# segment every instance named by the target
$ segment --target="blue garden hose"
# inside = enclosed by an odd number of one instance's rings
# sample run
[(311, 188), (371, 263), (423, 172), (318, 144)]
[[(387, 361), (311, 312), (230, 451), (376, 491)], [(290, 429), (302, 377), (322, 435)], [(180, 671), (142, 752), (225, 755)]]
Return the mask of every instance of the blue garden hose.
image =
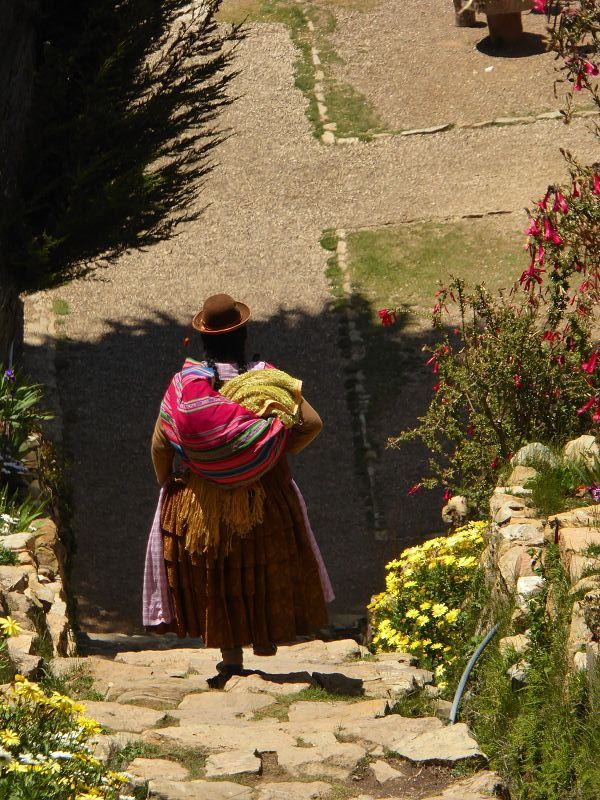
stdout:
[(497, 623), (489, 632), (484, 639), (479, 645), (473, 654), (461, 677), (460, 681), (455, 694), (450, 714), (450, 724), (455, 724), (457, 715), (459, 704), (465, 689), (467, 681), (474, 666), (481, 654), (498, 630), (500, 626)]

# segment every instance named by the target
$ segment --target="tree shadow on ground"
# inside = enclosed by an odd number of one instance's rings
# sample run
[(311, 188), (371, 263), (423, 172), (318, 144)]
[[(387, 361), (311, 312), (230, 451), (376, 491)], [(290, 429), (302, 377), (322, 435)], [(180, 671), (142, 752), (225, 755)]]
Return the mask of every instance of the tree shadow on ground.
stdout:
[[(187, 322), (194, 308), (183, 321), (150, 308), (142, 318), (128, 321), (107, 320), (104, 335), (90, 342), (63, 338), (58, 342), (57, 367), (64, 419), (65, 447), (70, 463), (75, 547), (72, 587), (77, 599), (79, 623), (84, 631), (136, 633), (141, 630), (142, 577), (147, 536), (159, 494), (149, 455), (150, 438), (162, 395), (186, 354), (201, 356), (194, 341), (187, 351), (181, 342), (191, 332)], [(378, 385), (369, 387), (378, 419), (372, 429), (378, 454), (377, 480), (387, 483), (383, 493), (388, 532), (386, 540), (376, 541), (366, 513), (369, 496), (365, 470), (351, 433), (358, 425), (348, 406), (347, 379), (339, 353), (340, 314), (328, 308), (314, 316), (298, 308), (281, 309), (267, 319), (251, 321), (248, 357), (254, 352), (304, 380), (305, 394), (322, 415), (325, 428), (319, 440), (291, 464), (307, 501), (314, 529), (330, 571), (337, 597), (332, 611), (351, 615), (362, 612), (371, 595), (383, 587), (384, 564), (399, 548), (440, 528), (438, 505), (423, 495), (407, 498), (407, 489), (420, 478), (427, 462), (425, 451), (413, 444), (404, 451), (385, 450), (385, 438), (414, 423), (429, 403), (431, 378), (417, 368), (417, 354), (430, 335), (397, 329), (392, 334), (372, 322), (367, 332), (367, 352), (381, 351), (380, 373), (394, 389), (378, 395)], [(23, 357), (27, 368), (27, 347)]]

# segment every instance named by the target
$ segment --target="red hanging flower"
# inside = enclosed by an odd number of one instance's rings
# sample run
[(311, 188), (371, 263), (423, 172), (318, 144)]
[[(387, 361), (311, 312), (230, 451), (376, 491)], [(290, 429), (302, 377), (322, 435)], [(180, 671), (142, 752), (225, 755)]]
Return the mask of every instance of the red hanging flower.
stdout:
[(589, 399), (587, 403), (584, 404), (581, 408), (577, 409), (577, 414), (581, 414), (585, 412), (594, 406), (597, 401), (597, 400), (596, 396), (593, 396), (593, 397)]
[(551, 190), (551, 186), (546, 193), (543, 199), (537, 203), (538, 207), (543, 210), (546, 210), (548, 201), (550, 197), (552, 189)]
[(563, 241), (558, 232), (552, 225), (549, 218), (545, 218), (544, 223), (544, 239), (551, 242), (556, 245), (559, 245), (563, 243)]
[(582, 90), (583, 72), (582, 71), (578, 71), (576, 81), (574, 87), (574, 91), (578, 92)]
[(556, 212), (560, 211), (565, 214), (569, 212), (569, 207), (562, 192), (558, 191), (556, 192), (553, 208), (553, 211)]
[(496, 468), (498, 465), (498, 457), (495, 457), (492, 461), (490, 465), (492, 469), (496, 469)]
[(530, 218), (530, 225), (526, 230), (524, 234), (534, 236), (539, 236), (541, 232), (538, 227), (537, 222), (534, 218)]
[(516, 389), (520, 389), (522, 382), (521, 378), (519, 375), (515, 374), (513, 377)]
[(409, 496), (414, 494), (421, 490), (423, 487), (422, 483), (419, 482), (411, 487), (407, 493)]
[(545, 13), (547, 9), (547, 0), (533, 0), (533, 11), (540, 13)]
[(393, 325), (397, 320), (396, 314), (393, 310), (385, 309), (386, 308), (379, 310), (378, 314), (380, 318), (382, 325), (385, 327)]
[(591, 376), (594, 373), (596, 366), (598, 358), (598, 351), (595, 351), (585, 363), (584, 361), (581, 365), (582, 370)]
[(599, 70), (598, 66), (594, 63), (587, 60), (584, 63), (584, 70), (587, 75), (597, 76), (599, 74)]
[(594, 173), (593, 178), (593, 183), (592, 190), (593, 194), (598, 195), (600, 194), (600, 176), (598, 173)]
[(467, 436), (471, 437), (474, 434), (475, 428), (473, 423), (470, 423), (469, 427), (467, 431)]
[(572, 196), (573, 198), (577, 198), (581, 195), (577, 181), (573, 181), (572, 190)]
[(447, 502), (452, 498), (452, 493), (450, 489), (446, 489), (443, 496), (444, 501)]

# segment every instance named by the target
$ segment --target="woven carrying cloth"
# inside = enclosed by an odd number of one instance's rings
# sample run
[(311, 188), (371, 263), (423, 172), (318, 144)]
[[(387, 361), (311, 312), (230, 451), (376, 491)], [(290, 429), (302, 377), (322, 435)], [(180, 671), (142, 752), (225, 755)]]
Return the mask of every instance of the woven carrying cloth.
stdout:
[(301, 399), (301, 382), (279, 370), (271, 369), (244, 373), (225, 384), (219, 393), (214, 390), (214, 371), (200, 362), (188, 358), (180, 372), (175, 375), (163, 399), (160, 412), (164, 431), (189, 471), (187, 502), (179, 510), (187, 519), (186, 546), (192, 553), (217, 545), (224, 524), (228, 533), (243, 536), (263, 520), (264, 492), (259, 479), (275, 465), (284, 451), (288, 429), (296, 420)]

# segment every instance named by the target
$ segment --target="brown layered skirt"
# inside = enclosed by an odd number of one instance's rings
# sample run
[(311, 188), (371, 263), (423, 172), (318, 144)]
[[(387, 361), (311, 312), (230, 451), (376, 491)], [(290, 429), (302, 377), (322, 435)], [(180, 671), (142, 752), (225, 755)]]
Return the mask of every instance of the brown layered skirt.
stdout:
[(317, 565), (305, 527), (301, 508), (292, 484), (287, 462), (284, 457), (261, 481), (266, 493), (263, 523), (254, 527), (245, 537), (229, 536), (222, 530), (219, 544), (212, 552), (191, 554), (185, 549), (186, 522), (176, 510), (190, 489), (179, 481), (166, 490), (161, 519), (164, 535), (164, 551), (168, 581), (174, 606), (175, 622), (172, 628), (180, 636), (202, 637), (207, 647), (230, 648), (249, 645), (262, 646), (292, 642), (299, 636), (312, 634), (327, 623), (327, 613)]

